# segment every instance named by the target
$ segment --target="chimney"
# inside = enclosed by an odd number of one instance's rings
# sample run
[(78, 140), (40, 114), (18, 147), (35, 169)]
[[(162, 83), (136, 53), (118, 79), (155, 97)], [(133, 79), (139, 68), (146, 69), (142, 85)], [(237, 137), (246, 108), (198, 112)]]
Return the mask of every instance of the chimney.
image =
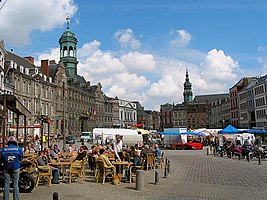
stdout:
[(49, 62), (50, 66), (52, 64), (56, 64), (56, 61), (54, 60), (50, 60)]
[(49, 60), (48, 59), (46, 60), (41, 60), (41, 72), (47, 76), (48, 78), (49, 74)]
[(26, 57), (23, 57), (26, 59), (32, 64), (34, 65), (34, 58), (30, 56)]

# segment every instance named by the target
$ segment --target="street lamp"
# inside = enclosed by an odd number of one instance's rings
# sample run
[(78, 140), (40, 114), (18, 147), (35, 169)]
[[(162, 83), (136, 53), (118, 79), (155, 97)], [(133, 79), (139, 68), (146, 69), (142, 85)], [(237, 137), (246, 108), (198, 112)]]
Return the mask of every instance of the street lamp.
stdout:
[(63, 96), (62, 94), (63, 98), (63, 120), (62, 124), (63, 124), (62, 128), (63, 142), (63, 151), (67, 150), (66, 149), (66, 140), (65, 125), (65, 120), (66, 122), (65, 117), (65, 85), (67, 81), (67, 78), (65, 74), (62, 74), (62, 80), (63, 86), (62, 84), (63, 92)]

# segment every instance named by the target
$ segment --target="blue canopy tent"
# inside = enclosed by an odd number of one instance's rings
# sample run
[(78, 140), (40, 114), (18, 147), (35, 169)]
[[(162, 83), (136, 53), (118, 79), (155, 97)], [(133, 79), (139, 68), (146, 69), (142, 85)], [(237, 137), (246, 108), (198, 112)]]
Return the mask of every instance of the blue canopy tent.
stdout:
[(257, 134), (267, 134), (267, 131), (265, 130), (251, 129), (247, 130), (243, 130), (242, 133), (246, 133)]
[(228, 125), (227, 127), (217, 132), (220, 134), (232, 134), (241, 133), (242, 131), (236, 128), (231, 125)]
[(201, 136), (206, 136), (204, 133), (200, 132), (183, 132), (180, 134), (188, 135)]

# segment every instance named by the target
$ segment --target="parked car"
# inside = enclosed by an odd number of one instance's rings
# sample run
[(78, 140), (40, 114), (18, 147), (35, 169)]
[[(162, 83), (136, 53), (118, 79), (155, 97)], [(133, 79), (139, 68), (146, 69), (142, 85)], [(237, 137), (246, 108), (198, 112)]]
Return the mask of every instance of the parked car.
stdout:
[(90, 132), (82, 132), (81, 134), (80, 141), (83, 142), (87, 142), (85, 141), (90, 142), (92, 139), (92, 133)]
[(70, 135), (66, 137), (66, 144), (74, 144), (75, 142), (75, 137), (71, 135)]

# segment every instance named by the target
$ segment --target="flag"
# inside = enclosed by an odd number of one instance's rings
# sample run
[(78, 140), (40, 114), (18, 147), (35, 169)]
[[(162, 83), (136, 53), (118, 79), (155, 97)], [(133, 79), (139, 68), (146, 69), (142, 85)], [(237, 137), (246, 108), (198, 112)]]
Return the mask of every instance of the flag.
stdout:
[(96, 114), (96, 110), (97, 109), (93, 108), (92, 112), (95, 117)]

